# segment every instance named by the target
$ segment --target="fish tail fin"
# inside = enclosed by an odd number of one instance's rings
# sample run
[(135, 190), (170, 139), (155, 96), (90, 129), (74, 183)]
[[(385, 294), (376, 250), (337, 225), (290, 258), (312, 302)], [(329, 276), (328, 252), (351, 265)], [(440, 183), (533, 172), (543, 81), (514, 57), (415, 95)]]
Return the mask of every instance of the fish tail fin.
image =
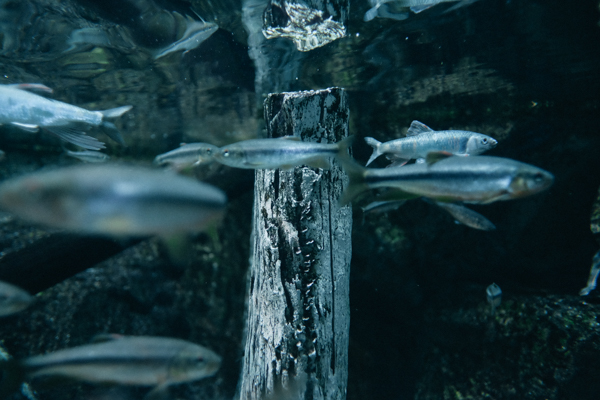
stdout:
[(12, 358), (8, 360), (0, 360), (0, 370), (2, 373), (2, 378), (0, 381), (0, 398), (3, 399), (8, 398), (10, 395), (18, 390), (24, 378), (24, 371), (16, 360)]
[(105, 118), (115, 118), (120, 116), (132, 109), (132, 105), (126, 105), (128, 106), (123, 106), (115, 108), (104, 110), (99, 111), (103, 116)]
[(125, 142), (124, 139), (121, 134), (117, 128), (113, 123), (106, 121), (102, 121), (101, 125), (100, 126), (105, 134), (118, 143), (123, 146), (125, 146)]
[(366, 23), (367, 22), (373, 19), (377, 16), (379, 7), (379, 5), (373, 7), (366, 12), (363, 19)]
[(346, 154), (345, 154), (338, 157), (343, 167), (349, 178), (349, 183), (342, 194), (339, 203), (342, 206), (346, 205), (361, 193), (369, 189), (368, 185), (365, 182), (364, 176), (367, 169), (360, 165)]
[(344, 139), (337, 143), (338, 147), (338, 154), (336, 154), (340, 157), (348, 156), (348, 152), (350, 147), (351, 147), (355, 140), (355, 137), (356, 136), (352, 135), (345, 138)]
[(364, 139), (366, 143), (372, 147), (373, 147), (373, 152), (370, 158), (366, 164), (366, 167), (378, 157), (383, 154), (380, 150), (380, 148), (381, 142), (380, 142), (375, 139), (371, 137), (365, 137)]

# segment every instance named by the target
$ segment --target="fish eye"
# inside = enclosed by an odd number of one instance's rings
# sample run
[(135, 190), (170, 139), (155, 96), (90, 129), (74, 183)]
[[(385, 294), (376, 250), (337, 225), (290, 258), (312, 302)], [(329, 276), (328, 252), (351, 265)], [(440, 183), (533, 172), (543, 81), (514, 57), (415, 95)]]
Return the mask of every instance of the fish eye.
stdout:
[(210, 155), (212, 153), (212, 149), (208, 148), (206, 149), (206, 153)]
[(488, 144), (488, 140), (487, 138), (483, 138), (482, 140), (482, 144), (484, 144), (484, 145)]
[(229, 150), (228, 149), (224, 149), (222, 153), (224, 157), (228, 157), (230, 154)]

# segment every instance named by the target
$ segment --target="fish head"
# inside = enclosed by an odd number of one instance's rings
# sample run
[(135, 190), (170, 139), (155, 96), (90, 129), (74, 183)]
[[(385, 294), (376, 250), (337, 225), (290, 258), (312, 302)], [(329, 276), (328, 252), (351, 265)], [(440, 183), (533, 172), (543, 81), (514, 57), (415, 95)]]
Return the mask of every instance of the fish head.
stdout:
[(243, 164), (245, 159), (245, 151), (243, 147), (236, 144), (231, 144), (223, 147), (219, 149), (215, 155), (215, 158), (220, 162), (226, 165), (231, 165), (235, 166)]
[(221, 357), (212, 351), (200, 345), (191, 344), (177, 354), (169, 365), (169, 380), (173, 382), (189, 382), (193, 381), (214, 375), (220, 367), (221, 363)]
[(510, 184), (510, 192), (511, 194), (510, 198), (519, 198), (535, 194), (547, 189), (554, 183), (554, 176), (550, 173), (539, 168), (527, 165), (520, 168), (515, 175)]
[(197, 162), (198, 164), (208, 162), (213, 160), (215, 156), (215, 153), (219, 151), (218, 147), (214, 146), (215, 145), (205, 144), (207, 145), (203, 146), (199, 149)]
[(480, 154), (497, 146), (497, 140), (489, 136), (481, 134), (474, 134), (468, 139), (466, 148), (466, 152), (471, 155), (475, 155)]
[(0, 185), (0, 207), (13, 214), (26, 220), (39, 222), (43, 224), (56, 225), (61, 225), (65, 221), (69, 219), (69, 210), (73, 201), (72, 197), (68, 194), (72, 191), (71, 183), (67, 180), (58, 179), (52, 176), (48, 177), (44, 174), (20, 177), (11, 179)]

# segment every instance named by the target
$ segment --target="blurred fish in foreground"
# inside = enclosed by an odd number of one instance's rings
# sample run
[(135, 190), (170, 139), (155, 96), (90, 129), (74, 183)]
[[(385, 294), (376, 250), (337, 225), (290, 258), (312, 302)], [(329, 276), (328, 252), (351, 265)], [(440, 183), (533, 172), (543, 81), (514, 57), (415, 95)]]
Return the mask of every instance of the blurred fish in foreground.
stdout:
[(437, 153), (429, 153), (427, 163), (413, 164), (405, 166), (379, 169), (365, 168), (348, 157), (339, 158), (350, 178), (350, 182), (340, 201), (345, 204), (362, 192), (370, 189), (386, 187), (400, 189), (396, 191), (393, 199), (425, 197), (444, 202), (461, 202), (477, 204), (486, 204), (498, 201), (515, 199), (536, 194), (550, 187), (554, 179), (553, 175), (537, 167), (510, 159), (490, 156), (450, 157)]
[(224, 146), (216, 153), (215, 159), (225, 165), (238, 168), (255, 169), (274, 169), (278, 168), (289, 169), (299, 165), (306, 165), (316, 168), (330, 169), (330, 159), (346, 153), (353, 140), (352, 136), (334, 144), (330, 144), (310, 142), (303, 142), (297, 137), (286, 136), (286, 137), (266, 139), (251, 139)]
[(178, 148), (156, 156), (153, 162), (156, 165), (161, 165), (168, 164), (177, 169), (181, 169), (188, 166), (194, 166), (206, 163), (212, 162), (216, 153), (220, 149), (216, 146), (211, 144), (198, 142), (196, 143), (183, 144)]
[(11, 315), (21, 311), (25, 309), (34, 301), (34, 297), (32, 296), (24, 290), (18, 287), (0, 280), (0, 317)]
[(486, 294), (487, 300), (490, 305), (491, 309), (491, 315), (494, 315), (497, 307), (501, 304), (502, 292), (501, 288), (497, 284), (493, 283), (486, 288)]
[(69, 104), (46, 98), (30, 92), (29, 90), (35, 90), (51, 94), (53, 90), (42, 84), (26, 83), (20, 84), (0, 85), (0, 124), (11, 124), (29, 132), (37, 132), (41, 126), (61, 139), (74, 144), (88, 150), (98, 150), (105, 147), (103, 143), (85, 133), (91, 126), (100, 126), (107, 135), (120, 144), (124, 144), (124, 140), (115, 125), (105, 120), (107, 118), (116, 118), (130, 110), (132, 106), (126, 106), (100, 111), (91, 111)]
[(6, 372), (0, 388), (0, 398), (4, 398), (17, 389), (23, 379), (68, 378), (87, 382), (126, 385), (155, 386), (144, 398), (150, 399), (166, 397), (169, 385), (194, 381), (214, 375), (220, 367), (221, 357), (205, 347), (179, 339), (159, 337), (141, 336), (102, 335), (96, 339), (96, 343), (65, 349), (42, 355), (30, 357), (20, 361), (12, 360), (6, 361), (0, 360), (0, 367)]
[(221, 190), (210, 185), (167, 171), (115, 164), (99, 164), (95, 165), (79, 165), (52, 170), (35, 172), (24, 176), (10, 179), (0, 184), (0, 207), (27, 221), (77, 232), (120, 236), (129, 235), (168, 235), (178, 233), (197, 232), (209, 227), (221, 217), (226, 204), (226, 196)]
[(455, 130), (435, 131), (424, 124), (415, 120), (411, 124), (407, 132), (407, 137), (402, 138), (382, 143), (371, 137), (365, 137), (365, 141), (373, 148), (373, 153), (366, 165), (368, 165), (381, 155), (385, 154), (387, 158), (393, 162), (390, 166), (400, 166), (405, 164), (411, 159), (425, 158), (429, 152), (446, 152), (456, 155), (477, 155), (493, 148), (497, 145), (497, 141), (491, 137), (486, 135), (474, 132), (459, 130)]

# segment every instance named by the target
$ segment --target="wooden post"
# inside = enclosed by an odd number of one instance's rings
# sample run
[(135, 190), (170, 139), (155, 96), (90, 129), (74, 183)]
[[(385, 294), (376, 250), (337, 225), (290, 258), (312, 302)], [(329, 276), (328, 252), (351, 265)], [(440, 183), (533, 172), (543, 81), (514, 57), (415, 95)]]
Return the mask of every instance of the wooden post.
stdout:
[[(350, 206), (339, 207), (338, 200), (347, 182), (347, 177), (336, 160), (331, 170), (297, 167), (290, 171), (274, 170), (256, 170), (255, 177), (254, 213), (247, 330), (239, 399), (346, 399), (350, 312), (349, 305), (349, 273), (351, 254), (351, 237), (352, 215)], [(269, 137), (298, 136), (304, 141), (336, 142), (347, 136), (349, 113), (346, 93), (340, 87), (317, 91), (271, 94), (265, 100), (265, 118)]]

